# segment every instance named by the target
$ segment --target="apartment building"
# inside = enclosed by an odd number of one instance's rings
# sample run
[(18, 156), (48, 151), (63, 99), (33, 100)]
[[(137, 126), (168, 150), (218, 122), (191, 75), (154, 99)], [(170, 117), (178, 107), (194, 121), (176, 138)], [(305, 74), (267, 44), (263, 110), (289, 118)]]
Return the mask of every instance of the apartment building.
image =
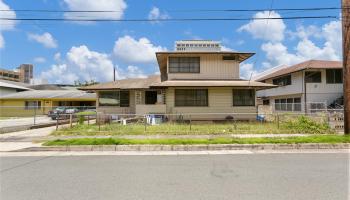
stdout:
[(282, 67), (278, 70), (273, 71), (270, 73), (266, 73), (255, 80), (276, 85), (279, 87), (262, 90), (257, 92), (257, 96), (262, 100), (263, 105), (267, 106), (271, 106), (271, 111), (286, 112), (302, 112), (307, 113), (330, 108), (342, 108), (343, 102), (343, 83), (342, 62), (338, 61), (314, 60), (310, 60), (288, 67)]
[(26, 83), (30, 84), (32, 79), (33, 79), (33, 65), (31, 64), (22, 64), (14, 70), (12, 70), (0, 69), (0, 79), (5, 80), (19, 82)]

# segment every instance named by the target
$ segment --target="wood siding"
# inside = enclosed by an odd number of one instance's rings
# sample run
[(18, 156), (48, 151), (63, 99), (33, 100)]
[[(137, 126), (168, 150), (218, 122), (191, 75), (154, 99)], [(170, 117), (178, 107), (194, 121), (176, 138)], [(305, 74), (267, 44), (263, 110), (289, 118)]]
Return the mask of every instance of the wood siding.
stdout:
[[(233, 106), (233, 99), (232, 90), (235, 88), (225, 87), (212, 87), (203, 89), (208, 89), (208, 106), (202, 107), (175, 107), (175, 88), (169, 88), (166, 92), (166, 99), (167, 113), (174, 114), (179, 114), (192, 113), (191, 118), (195, 120), (196, 119), (211, 119), (224, 120), (226, 116), (230, 115), (237, 119), (255, 119), (257, 110), (255, 106)], [(217, 115), (213, 113), (226, 113)], [(234, 113), (242, 113), (240, 114), (232, 114)], [(200, 114), (205, 113), (207, 114)], [(188, 117), (189, 116), (183, 116)]]
[[(181, 79), (239, 79), (239, 63), (236, 61), (228, 60), (224, 60), (222, 59), (222, 55), (208, 54), (198, 55), (199, 54), (192, 55), (194, 54), (187, 54), (185, 55), (180, 55), (178, 56), (191, 57), (200, 57), (200, 73), (168, 73), (168, 80)], [(166, 71), (169, 72), (169, 70)]]

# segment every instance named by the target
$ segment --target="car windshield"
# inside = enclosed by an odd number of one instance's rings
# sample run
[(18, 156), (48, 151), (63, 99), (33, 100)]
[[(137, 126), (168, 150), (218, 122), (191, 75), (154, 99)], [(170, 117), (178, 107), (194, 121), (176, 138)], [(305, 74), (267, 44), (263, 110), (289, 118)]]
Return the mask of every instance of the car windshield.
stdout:
[(54, 110), (59, 111), (64, 111), (66, 109), (63, 107), (58, 107)]

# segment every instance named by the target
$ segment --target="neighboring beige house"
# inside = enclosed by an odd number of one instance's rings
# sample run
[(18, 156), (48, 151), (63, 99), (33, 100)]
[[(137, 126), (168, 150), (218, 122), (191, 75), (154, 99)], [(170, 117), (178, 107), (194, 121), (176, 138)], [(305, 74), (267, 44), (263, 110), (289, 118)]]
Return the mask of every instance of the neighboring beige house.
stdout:
[(267, 73), (254, 80), (276, 85), (280, 86), (276, 88), (267, 89), (257, 92), (257, 96), (261, 99), (263, 105), (271, 107), (271, 112), (277, 111), (286, 112), (304, 112), (308, 113), (329, 108), (341, 108), (343, 104), (343, 85), (342, 62), (336, 61), (311, 60), (287, 67), (282, 66), (279, 70), (275, 70), (270, 73)]
[[(119, 81), (98, 84), (81, 88), (83, 90), (95, 91), (97, 95), (97, 111), (112, 114), (184, 114), (184, 118), (188, 117), (191, 113), (191, 119), (198, 120), (223, 120), (229, 116), (239, 119), (249, 119), (256, 118), (257, 111), (255, 90), (271, 88), (275, 86), (271, 84), (239, 79), (239, 64), (254, 55), (253, 53), (246, 53), (226, 51), (221, 51), (220, 43), (213, 41), (177, 41), (175, 47), (176, 51), (168, 52), (157, 52), (156, 55), (160, 71), (160, 75), (155, 75), (144, 78), (117, 80)], [(225, 113), (220, 115), (216, 113)]]

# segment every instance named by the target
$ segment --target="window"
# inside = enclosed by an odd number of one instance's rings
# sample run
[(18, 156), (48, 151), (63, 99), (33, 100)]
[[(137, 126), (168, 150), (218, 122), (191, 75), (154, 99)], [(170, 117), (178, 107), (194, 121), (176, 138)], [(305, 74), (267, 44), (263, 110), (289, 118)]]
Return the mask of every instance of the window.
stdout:
[(294, 98), (294, 111), (301, 111), (301, 98)]
[(41, 101), (25, 101), (25, 110), (29, 110), (40, 109), (41, 107)]
[(281, 108), (280, 99), (275, 99), (275, 110), (281, 110)]
[(291, 75), (287, 75), (287, 76), (280, 77), (275, 79), (273, 79), (273, 84), (275, 85), (282, 86), (291, 85)]
[(233, 106), (255, 106), (255, 91), (250, 89), (244, 90), (246, 89), (236, 89), (238, 90), (233, 90)]
[(342, 69), (327, 69), (326, 72), (326, 80), (327, 84), (331, 84), (342, 83), (343, 81), (343, 76)]
[(99, 106), (116, 106), (125, 107), (129, 107), (129, 91), (102, 91), (100, 92), (99, 93)]
[(308, 71), (310, 72), (305, 72), (305, 82), (308, 83), (319, 83), (323, 82), (320, 80), (322, 80), (321, 77), (321, 72), (315, 72), (317, 71), (312, 72)]
[(301, 111), (301, 98), (288, 98), (284, 99), (275, 99), (275, 110), (280, 111)]
[(176, 89), (175, 92), (175, 106), (208, 106), (208, 90), (206, 89)]
[(263, 105), (270, 105), (270, 100), (269, 99), (265, 99), (264, 101), (263, 99)]
[(129, 91), (120, 91), (120, 107), (129, 107)]
[(236, 60), (236, 57), (234, 56), (223, 56), (223, 60)]
[(199, 73), (200, 71), (200, 57), (169, 57), (169, 72), (172, 73)]

